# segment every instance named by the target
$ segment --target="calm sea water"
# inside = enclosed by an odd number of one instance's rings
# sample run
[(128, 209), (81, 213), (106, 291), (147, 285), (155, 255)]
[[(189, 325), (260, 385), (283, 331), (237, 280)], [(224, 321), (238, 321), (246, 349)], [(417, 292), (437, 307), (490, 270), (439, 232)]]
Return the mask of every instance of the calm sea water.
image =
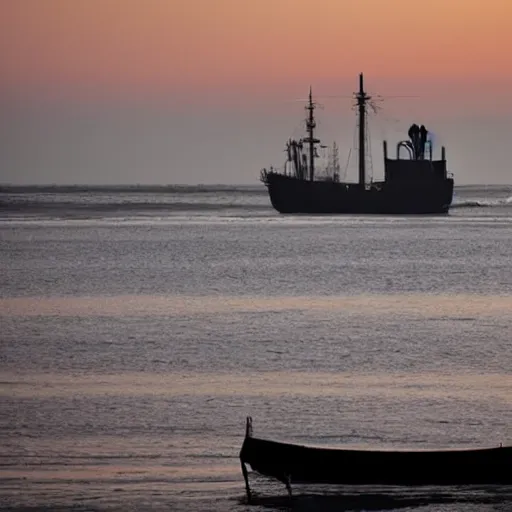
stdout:
[[(256, 503), (247, 505), (238, 456), (243, 439), (246, 416), (252, 415), (255, 436), (320, 445), (377, 448), (415, 448), (493, 446), (512, 443), (512, 187), (457, 187), (451, 214), (439, 217), (281, 216), (272, 210), (264, 187), (218, 187), (118, 188), (2, 188), (0, 194), (0, 506), (4, 509), (248, 511), (279, 510), (288, 505), (283, 485), (250, 474)], [(512, 511), (512, 488), (435, 489), (312, 488), (295, 486), (295, 510), (327, 510)]]

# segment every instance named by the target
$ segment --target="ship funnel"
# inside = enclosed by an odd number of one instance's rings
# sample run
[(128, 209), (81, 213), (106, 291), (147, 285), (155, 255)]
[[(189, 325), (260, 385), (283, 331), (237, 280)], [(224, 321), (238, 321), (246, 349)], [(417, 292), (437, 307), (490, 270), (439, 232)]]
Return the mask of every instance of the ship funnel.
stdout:
[(427, 141), (428, 131), (423, 124), (420, 128), (417, 124), (413, 124), (409, 129), (408, 134), (411, 140), (411, 145), (413, 152), (413, 159), (420, 160), (424, 159), (425, 153), (425, 148)]

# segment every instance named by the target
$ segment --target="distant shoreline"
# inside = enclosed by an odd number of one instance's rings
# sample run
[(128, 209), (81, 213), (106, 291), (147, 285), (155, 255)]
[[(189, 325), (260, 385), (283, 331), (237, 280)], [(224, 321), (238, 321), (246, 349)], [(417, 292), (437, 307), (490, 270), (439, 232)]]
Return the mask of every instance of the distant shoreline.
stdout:
[(87, 192), (165, 192), (170, 193), (203, 192), (212, 192), (255, 191), (261, 190), (266, 193), (266, 188), (261, 184), (245, 185), (235, 184), (237, 185), (220, 184), (202, 185), (204, 184), (192, 185), (173, 184), (165, 185), (129, 185), (125, 184), (115, 185), (88, 185), (84, 184), (68, 185), (40, 184), (42, 185), (22, 185), (0, 184), (0, 193), (17, 192), (66, 192), (70, 193)]

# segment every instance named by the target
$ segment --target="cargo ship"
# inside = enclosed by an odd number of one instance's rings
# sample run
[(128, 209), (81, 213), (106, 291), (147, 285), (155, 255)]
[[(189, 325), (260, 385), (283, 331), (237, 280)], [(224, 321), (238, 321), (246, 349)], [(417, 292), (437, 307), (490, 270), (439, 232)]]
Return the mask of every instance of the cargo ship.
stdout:
[(395, 159), (388, 157), (387, 142), (383, 140), (384, 181), (367, 180), (366, 163), (366, 123), (368, 103), (371, 98), (364, 90), (363, 73), (359, 77), (359, 91), (355, 94), (358, 116), (358, 182), (340, 181), (339, 164), (334, 163), (329, 175), (315, 176), (315, 160), (318, 156), (318, 148), (321, 142), (315, 135), (316, 122), (314, 115), (315, 103), (310, 89), (307, 106), (306, 136), (298, 140), (289, 140), (286, 146), (287, 158), (282, 170), (272, 168), (261, 170), (260, 179), (267, 187), (272, 207), (282, 214), (447, 214), (452, 203), (454, 182), (453, 175), (447, 171), (445, 146), (441, 148), (440, 158), (435, 160), (433, 143), (425, 126), (414, 124), (408, 130), (409, 139), (397, 142)]

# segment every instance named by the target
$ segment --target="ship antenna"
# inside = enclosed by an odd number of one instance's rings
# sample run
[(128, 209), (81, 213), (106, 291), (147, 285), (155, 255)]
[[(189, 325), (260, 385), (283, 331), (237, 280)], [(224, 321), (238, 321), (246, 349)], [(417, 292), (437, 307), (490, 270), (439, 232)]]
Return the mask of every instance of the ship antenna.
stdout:
[(365, 118), (366, 114), (366, 104), (371, 98), (364, 90), (363, 73), (360, 73), (359, 78), (359, 91), (356, 95), (359, 115), (359, 186), (364, 189), (366, 180), (365, 171), (366, 173), (365, 164), (365, 126), (366, 122)]
[(308, 136), (304, 141), (309, 143), (309, 149), (310, 171), (310, 181), (314, 181), (314, 173), (315, 169), (314, 162), (314, 144), (319, 141), (314, 138), (314, 129), (316, 125), (313, 112), (315, 108), (312, 98), (312, 89), (310, 85), (309, 96), (309, 100), (306, 108), (309, 112), (306, 124)]

